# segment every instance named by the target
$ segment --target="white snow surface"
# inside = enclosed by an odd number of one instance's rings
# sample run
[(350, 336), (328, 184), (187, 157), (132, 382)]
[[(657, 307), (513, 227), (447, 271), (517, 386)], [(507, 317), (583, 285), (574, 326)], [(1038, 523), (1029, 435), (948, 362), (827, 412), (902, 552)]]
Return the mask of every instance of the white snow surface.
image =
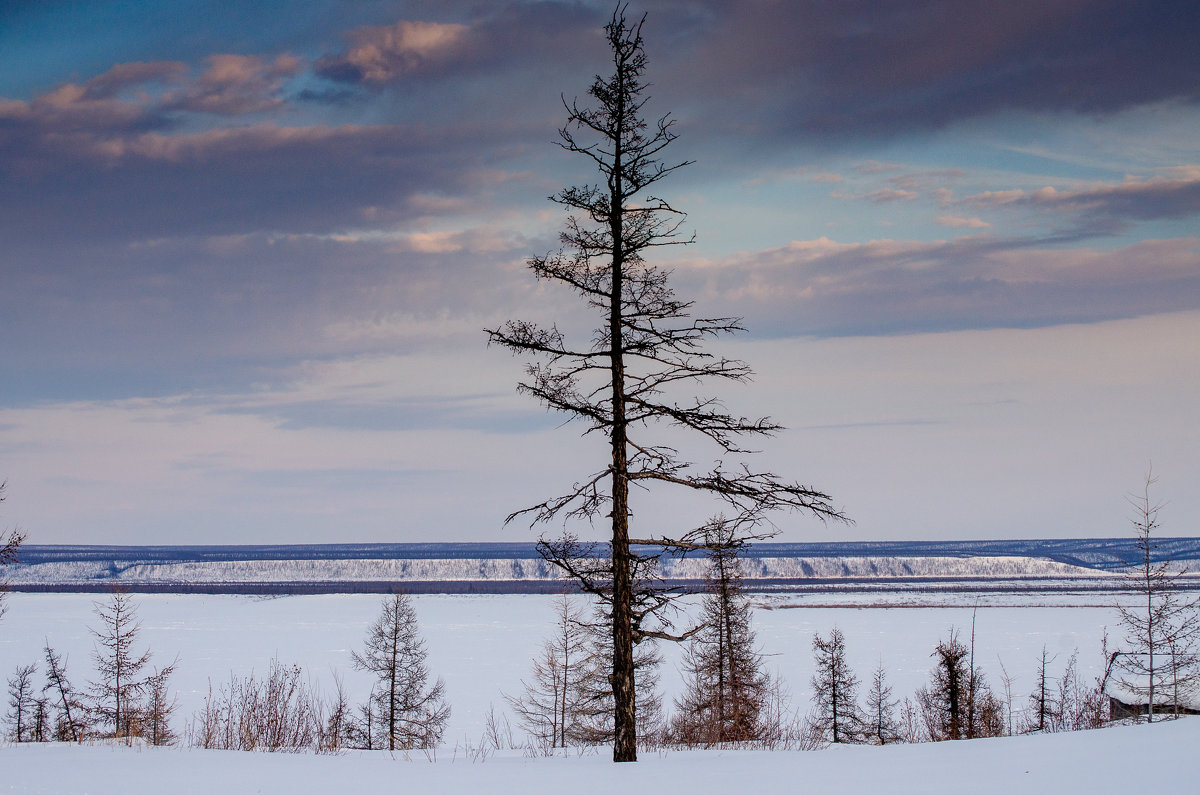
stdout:
[[(1200, 719), (1185, 719), (1172, 725), (891, 748), (839, 748), (818, 752), (768, 752), (730, 751), (646, 753), (636, 770), (608, 763), (608, 751), (562, 759), (525, 759), (515, 750), (472, 763), (465, 749), (479, 746), (488, 705), (504, 711), (503, 693), (516, 694), (554, 620), (552, 595), (417, 595), (412, 597), (428, 647), (430, 670), (443, 677), (454, 713), (436, 761), (360, 751), (332, 757), (204, 752), (192, 749), (38, 746), (0, 747), (0, 792), (282, 792), (343, 791), (349, 781), (364, 792), (400, 788), (414, 792), (621, 792), (633, 790), (680, 792), (744, 791), (747, 782), (764, 791), (821, 790), (899, 792), (946, 791), (936, 781), (973, 781), (973, 791), (1117, 791), (1133, 783), (1141, 766), (1096, 763), (1137, 752), (1161, 760), (1162, 785), (1192, 769), (1177, 762), (1200, 740)], [(1020, 701), (1031, 689), (1042, 646), (1055, 658), (1050, 671), (1056, 676), (1072, 650), (1078, 646), (1080, 678), (1090, 682), (1100, 664), (1099, 637), (1117, 618), (1105, 595), (983, 595), (756, 595), (755, 629), (768, 668), (783, 679), (800, 714), (808, 710), (812, 636), (838, 626), (847, 638), (849, 661), (864, 682), (881, 661), (898, 698), (909, 696), (928, 679), (933, 647), (954, 626), (967, 641), (975, 611), (977, 661), (999, 691), (1000, 659), (1015, 678), (1014, 694)], [(352, 700), (365, 699), (371, 681), (349, 664), (382, 602), (378, 595), (277, 596), (135, 595), (143, 628), (138, 648), (150, 647), (159, 666), (179, 657), (173, 685), (181, 702), (175, 727), (181, 731), (208, 691), (235, 675), (265, 671), (272, 657), (304, 667), (314, 685), (328, 694), (338, 674)], [(0, 627), (0, 674), (7, 677), (17, 665), (40, 661), (44, 639), (67, 656), (69, 676), (81, 687), (93, 676), (93, 604), (104, 595), (10, 593), (9, 611)], [(661, 684), (668, 702), (680, 689), (679, 648), (666, 644)]]
[[(786, 682), (796, 707), (806, 712), (812, 666), (811, 637), (839, 625), (847, 640), (849, 661), (864, 682), (881, 661), (899, 697), (909, 696), (928, 679), (932, 649), (953, 625), (966, 641), (976, 603), (977, 661), (998, 688), (998, 657), (1016, 678), (1015, 692), (1022, 695), (1032, 689), (1032, 675), (1043, 644), (1061, 666), (1074, 647), (1080, 648), (1079, 672), (1088, 682), (1100, 664), (1099, 639), (1104, 626), (1116, 624), (1115, 610), (1103, 605), (1106, 596), (1021, 596), (1011, 601), (1004, 593), (981, 597), (951, 594), (767, 595), (756, 597), (754, 624), (767, 667)], [(350, 651), (360, 648), (369, 624), (377, 617), (382, 596), (365, 594), (308, 595), (279, 597), (137, 594), (143, 644), (151, 649), (159, 666), (180, 658), (173, 681), (179, 697), (181, 722), (200, 707), (212, 681), (214, 689), (235, 674), (264, 673), (273, 657), (305, 667), (313, 684), (327, 693), (332, 690), (334, 672), (343, 678), (349, 697), (360, 701), (370, 689), (370, 679), (351, 668)], [(531, 661), (552, 629), (554, 595), (413, 595), (413, 601), (427, 645), (431, 670), (444, 678), (452, 712), (446, 742), (478, 742), (489, 703), (504, 708), (503, 693), (518, 694)], [(92, 607), (107, 598), (101, 594), (9, 594), (10, 610), (0, 626), (0, 675), (7, 677), (17, 665), (39, 662), (44, 639), (68, 657), (68, 673), (78, 686), (94, 676), (91, 656), (94, 643), (88, 627), (98, 623)], [(660, 684), (669, 701), (680, 689), (679, 646), (661, 643), (664, 659)]]
[(960, 791), (975, 793), (1124, 793), (1144, 790), (1147, 770), (1154, 771), (1152, 789), (1157, 792), (1195, 792), (1196, 776), (1190, 755), (1200, 742), (1200, 719), (1189, 718), (1149, 725), (1125, 726), (1085, 732), (883, 747), (841, 746), (819, 751), (675, 751), (641, 755), (639, 763), (616, 765), (602, 754), (561, 758), (525, 758), (512, 754), (474, 761), (442, 751), (435, 760), (376, 752), (351, 752), (336, 757), (108, 746), (25, 745), (0, 747), (1, 791), (24, 793), (88, 793), (92, 795), (139, 793), (329, 793), (333, 792), (502, 793), (720, 793), (921, 793)]

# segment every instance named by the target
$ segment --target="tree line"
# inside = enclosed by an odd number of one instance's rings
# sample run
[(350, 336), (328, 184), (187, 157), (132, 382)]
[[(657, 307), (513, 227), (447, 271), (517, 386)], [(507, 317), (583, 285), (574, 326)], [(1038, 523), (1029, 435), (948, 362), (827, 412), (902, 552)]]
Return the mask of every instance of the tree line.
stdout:
[(372, 674), (373, 684), (368, 697), (357, 705), (349, 700), (339, 677), (332, 698), (323, 697), (309, 682), (302, 668), (272, 660), (264, 677), (232, 675), (227, 683), (210, 688), (203, 704), (181, 731), (173, 722), (179, 704), (169, 685), (179, 660), (160, 667), (152, 664), (153, 653), (139, 644), (141, 628), (134, 599), (124, 591), (114, 590), (108, 601), (95, 603), (96, 626), (89, 628), (95, 642), (92, 657), (95, 677), (78, 687), (68, 672), (68, 660), (46, 640), (42, 650), (40, 688), (38, 662), (18, 666), (7, 681), (8, 708), (5, 718), (8, 739), (17, 742), (81, 742), (104, 739), (164, 745), (180, 743), (213, 749), (328, 752), (346, 748), (402, 750), (435, 748), (441, 740), (450, 712), (441, 678), (432, 680), (411, 599), (400, 593), (386, 598), (360, 649), (350, 657), (355, 668)]
[[(682, 658), (683, 688), (667, 716), (656, 693), (658, 654), (639, 645), (637, 715), (641, 748), (706, 747), (814, 748), (837, 743), (913, 743), (1098, 728), (1110, 721), (1108, 685), (1119, 680), (1127, 691), (1146, 692), (1146, 683), (1137, 684), (1138, 667), (1124, 661), (1140, 659), (1138, 624), (1126, 625), (1124, 652), (1109, 652), (1107, 632), (1102, 640), (1100, 673), (1090, 679), (1080, 674), (1076, 648), (1055, 674), (1055, 658), (1044, 647), (1031, 666), (1034, 685), (1026, 696), (1014, 692), (1015, 678), (1002, 663), (996, 688), (977, 659), (974, 615), (968, 636), (952, 626), (931, 652), (929, 680), (909, 697), (897, 698), (882, 660), (870, 673), (865, 685), (847, 660), (847, 640), (838, 627), (814, 635), (810, 704), (806, 714), (790, 709), (785, 683), (767, 670), (752, 627), (752, 604), (742, 585), (739, 558), (733, 550), (719, 546), (709, 551), (708, 587), (699, 605), (700, 629), (690, 637)], [(544, 751), (611, 740), (611, 690), (607, 688), (606, 625), (602, 615), (587, 616), (564, 595), (555, 605), (555, 630), (545, 643), (518, 695), (505, 697), (529, 745)], [(1184, 654), (1183, 634), (1195, 635), (1196, 605), (1176, 612), (1173, 628), (1156, 627), (1154, 635), (1173, 638), (1177, 646), (1169, 667), (1162, 654), (1156, 673), (1160, 691), (1169, 680), (1174, 697), (1200, 686), (1200, 665), (1191, 639)], [(1150, 620), (1162, 622), (1161, 592), (1151, 594)], [(1177, 698), (1163, 711), (1179, 712), (1182, 699)], [(1141, 575), (1134, 570), (1127, 575), (1133, 585)]]

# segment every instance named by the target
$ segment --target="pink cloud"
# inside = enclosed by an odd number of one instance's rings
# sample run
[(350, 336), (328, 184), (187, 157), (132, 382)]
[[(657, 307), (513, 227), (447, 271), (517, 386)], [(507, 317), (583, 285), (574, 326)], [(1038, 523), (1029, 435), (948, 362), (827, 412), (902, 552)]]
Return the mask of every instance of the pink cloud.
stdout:
[(167, 97), (163, 107), (228, 116), (242, 115), (272, 109), (282, 104), (278, 93), (285, 79), (298, 73), (304, 64), (298, 57), (284, 54), (269, 60), (262, 57), (231, 54), (220, 54), (207, 57), (207, 67), (196, 80), (182, 90)]
[(991, 228), (992, 224), (975, 217), (970, 218), (958, 216), (946, 215), (942, 215), (935, 218), (937, 224), (952, 228), (963, 228), (978, 229)]
[(970, 205), (982, 207), (1026, 207), (1121, 221), (1187, 217), (1200, 213), (1200, 169), (1183, 166), (1167, 170), (1167, 176), (1156, 176), (1148, 178), (1130, 177), (1118, 184), (1100, 184), (1080, 189), (1062, 190), (1049, 185), (1033, 191), (1013, 190), (987, 192), (968, 197), (964, 201)]
[(350, 35), (353, 44), (349, 50), (341, 56), (322, 59), (318, 68), (333, 74), (353, 73), (359, 80), (370, 83), (383, 83), (420, 71), (426, 65), (442, 63), (455, 57), (470, 30), (467, 25), (406, 20), (387, 26), (359, 28)]
[(115, 65), (104, 73), (86, 82), (91, 97), (113, 96), (124, 89), (136, 86), (141, 87), (150, 83), (178, 83), (184, 80), (188, 71), (187, 66), (181, 62), (165, 61), (161, 62), (129, 62)]

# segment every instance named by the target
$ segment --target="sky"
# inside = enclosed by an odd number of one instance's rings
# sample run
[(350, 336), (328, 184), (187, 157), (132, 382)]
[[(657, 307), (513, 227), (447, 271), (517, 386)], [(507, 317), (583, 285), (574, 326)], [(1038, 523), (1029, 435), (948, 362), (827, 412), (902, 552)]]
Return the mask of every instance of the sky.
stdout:
[[(586, 163), (555, 145), (564, 107), (609, 66), (602, 31), (613, 5), (599, 2), (146, 1), (51, 0), (0, 4), (0, 478), (8, 482), (0, 527), (21, 526), (32, 543), (162, 544), (533, 540), (539, 531), (504, 516), (562, 491), (604, 464), (603, 442), (514, 392), (525, 363), (486, 343), (484, 330), (516, 317), (587, 328), (592, 321), (571, 293), (533, 280), (525, 260), (555, 250), (565, 215), (546, 198), (565, 186), (595, 180)], [(744, 415), (768, 415), (788, 429), (763, 443), (753, 465), (825, 491), (855, 523), (826, 525), (802, 515), (777, 516), (778, 541), (1120, 536), (1130, 532), (1129, 497), (1152, 475), (1164, 535), (1200, 535), (1200, 41), (1200, 3), (1091, 0), (876, 2), (667, 1), (629, 6), (644, 22), (651, 118), (670, 113), (679, 136), (665, 155), (694, 162), (660, 185), (696, 236), (693, 245), (662, 250), (656, 260), (700, 315), (740, 315), (748, 331), (714, 348), (746, 360), (757, 374), (752, 384), (701, 387)], [(708, 508), (636, 493), (633, 521), (656, 529)]]

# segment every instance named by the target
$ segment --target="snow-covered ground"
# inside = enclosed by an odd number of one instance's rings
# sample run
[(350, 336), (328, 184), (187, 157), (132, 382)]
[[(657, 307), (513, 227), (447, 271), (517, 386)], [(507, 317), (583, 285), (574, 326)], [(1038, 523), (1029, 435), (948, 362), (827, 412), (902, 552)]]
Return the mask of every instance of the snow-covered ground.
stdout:
[(614, 765), (603, 755), (531, 758), (510, 754), (474, 761), (444, 748), (435, 760), (376, 752), (353, 752), (337, 756), (290, 755), (177, 749), (32, 745), (0, 747), (0, 790), (23, 793), (89, 793), (93, 795), (140, 793), (309, 793), (354, 792), (563, 794), (654, 792), (658, 793), (844, 793), (1079, 793), (1196, 792), (1197, 776), (1191, 754), (1200, 744), (1200, 717), (1167, 722), (1072, 733), (886, 747), (842, 746), (819, 751), (677, 751), (643, 755), (636, 765)]
[[(1050, 668), (1055, 674), (1074, 648), (1080, 648), (1079, 673), (1089, 682), (1100, 662), (1099, 639), (1105, 625), (1113, 625), (1116, 617), (1105, 596), (901, 594), (792, 595), (756, 596), (755, 628), (769, 668), (783, 679), (801, 713), (807, 709), (812, 668), (811, 644), (814, 633), (826, 634), (836, 624), (846, 637), (850, 662), (864, 681), (881, 661), (899, 697), (909, 696), (927, 680), (933, 647), (954, 626), (967, 638), (976, 603), (977, 660), (999, 690), (999, 659), (1016, 679), (1015, 693), (1023, 695), (1032, 688), (1034, 670), (1043, 644), (1057, 659)], [(369, 678), (351, 668), (350, 651), (360, 647), (368, 625), (378, 614), (381, 596), (365, 595), (263, 597), (197, 595), (135, 595), (142, 623), (141, 643), (153, 650), (158, 665), (180, 659), (173, 683), (179, 694), (179, 726), (202, 704), (211, 680), (215, 689), (232, 674), (264, 673), (272, 657), (303, 666), (314, 684), (329, 694), (335, 672), (343, 678), (349, 697), (361, 701), (369, 690)], [(504, 709), (503, 693), (516, 694), (553, 621), (552, 595), (418, 595), (412, 597), (427, 644), (431, 669), (444, 678), (453, 713), (445, 738), (448, 745), (478, 743), (489, 706)], [(0, 627), (0, 675), (9, 676), (18, 664), (39, 662), (44, 640), (67, 655), (70, 676), (80, 686), (93, 676), (91, 627), (97, 624), (92, 604), (103, 595), (10, 593), (10, 610)], [(677, 646), (665, 644), (661, 685), (669, 699), (680, 687)]]
[[(525, 758), (521, 751), (505, 751), (482, 758), (468, 751), (479, 746), (487, 706), (504, 707), (502, 692), (515, 693), (551, 624), (553, 597), (532, 595), (474, 596), (424, 595), (413, 597), (429, 649), (431, 669), (444, 677), (454, 713), (444, 744), (434, 755), (351, 752), (336, 756), (286, 755), (136, 747), (0, 744), (0, 791), (74, 793), (338, 792), (352, 785), (356, 791), (573, 793), (646, 791), (699, 793), (816, 791), (865, 792), (1121, 792), (1145, 783), (1144, 770), (1154, 770), (1154, 788), (1194, 792), (1197, 778), (1189, 755), (1200, 743), (1200, 719), (1080, 733), (890, 747), (839, 747), (822, 751), (675, 751), (643, 754), (639, 765), (612, 765), (606, 751), (572, 752), (561, 758)], [(800, 711), (808, 706), (812, 635), (839, 625), (846, 637), (851, 662), (864, 680), (881, 660), (900, 698), (927, 681), (932, 647), (953, 626), (967, 636), (976, 604), (977, 658), (998, 689), (999, 658), (1016, 678), (1015, 693), (1028, 693), (1042, 645), (1061, 663), (1078, 646), (1082, 676), (1090, 678), (1099, 662), (1098, 641), (1104, 626), (1115, 623), (1104, 596), (894, 594), (760, 596), (754, 624), (769, 666), (785, 680)], [(353, 699), (365, 696), (368, 680), (350, 667), (350, 650), (358, 646), (381, 601), (372, 595), (261, 597), (181, 595), (138, 595), (143, 639), (162, 664), (180, 658), (175, 682), (181, 705), (177, 728), (202, 702), (210, 677), (216, 685), (231, 675), (265, 670), (271, 657), (304, 665), (313, 683), (328, 691), (337, 671)], [(14, 594), (0, 630), (0, 671), (6, 678), (17, 664), (38, 661), (44, 639), (69, 656), (69, 672), (79, 685), (92, 676), (91, 635), (93, 594)], [(668, 697), (679, 689), (678, 651), (667, 646), (662, 682)]]

